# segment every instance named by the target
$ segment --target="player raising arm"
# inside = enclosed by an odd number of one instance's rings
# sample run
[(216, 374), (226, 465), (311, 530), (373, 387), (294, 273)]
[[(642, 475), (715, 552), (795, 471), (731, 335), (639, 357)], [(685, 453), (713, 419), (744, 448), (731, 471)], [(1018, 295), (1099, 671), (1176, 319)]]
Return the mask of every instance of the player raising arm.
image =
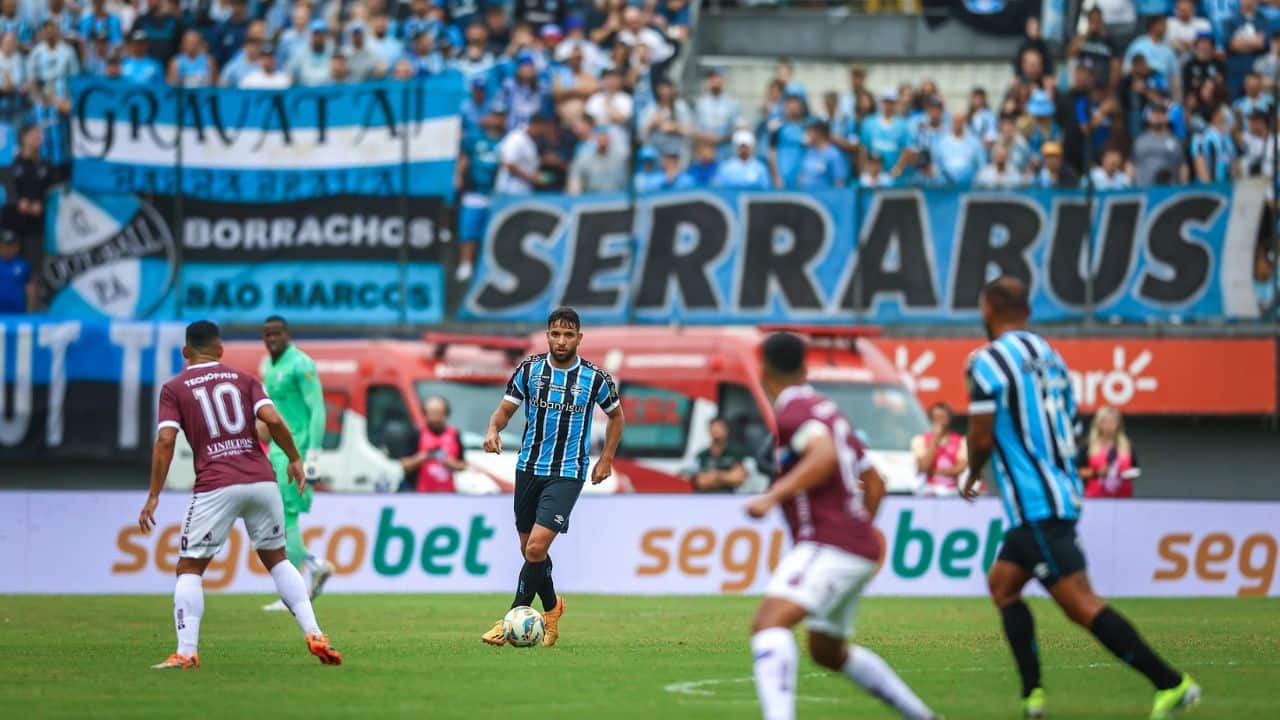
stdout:
[(807, 383), (804, 341), (790, 333), (775, 333), (764, 342), (762, 385), (773, 400), (779, 443), (779, 464), (782, 474), (766, 493), (748, 502), (747, 513), (759, 519), (780, 505), (795, 545), (778, 565), (753, 622), (752, 646), (755, 682), (765, 720), (792, 720), (795, 716), (798, 653), (792, 628), (802, 620), (807, 623), (810, 654), (819, 665), (841, 674), (911, 720), (927, 720), (936, 717), (880, 656), (864, 647), (848, 644), (861, 593), (874, 573), (882, 544), (871, 524), (885, 491), (883, 481), (868, 459), (851, 426), (835, 404)]
[(242, 520), (253, 546), (273, 579), (280, 596), (304, 632), (309, 651), (325, 664), (341, 665), (342, 658), (318, 626), (304, 581), (294, 566), (286, 561), (283, 505), (273, 470), (260, 444), (254, 420), (260, 420), (287, 458), (286, 472), (293, 492), (301, 492), (305, 482), (301, 458), (288, 427), (257, 379), (220, 363), (223, 349), (217, 325), (203, 320), (187, 326), (184, 353), (188, 367), (162, 387), (159, 405), (159, 427), (153, 453), (149, 495), (139, 516), (139, 527), (145, 535), (156, 526), (155, 513), (173, 455), (177, 432), (182, 430), (193, 450), (196, 478), (192, 499), (183, 521), (174, 598), (174, 616), (178, 639), (177, 651), (153, 669), (199, 668), (198, 639), (204, 604), (202, 579), (207, 566), (223, 545), (237, 517)]
[(1093, 592), (1086, 573), (1086, 562), (1075, 531), (1081, 510), (1082, 485), (1074, 464), (1075, 403), (1067, 366), (1043, 338), (1027, 330), (1030, 311), (1026, 285), (1011, 277), (1003, 277), (985, 286), (980, 299), (982, 318), (991, 343), (971, 354), (966, 371), (971, 401), (967, 441), (971, 471), (960, 493), (968, 500), (976, 497), (975, 484), (989, 459), (1009, 520), (997, 559), (989, 571), (988, 584), (1021, 677), (1024, 717), (1041, 718), (1046, 714), (1046, 696), (1040, 685), (1040, 667), (1032, 613), (1021, 597), (1022, 588), (1035, 576), (1071, 621), (1090, 631), (1109, 651), (1147, 677), (1157, 689), (1150, 719), (1162, 720), (1199, 701), (1201, 689), (1191, 678), (1167, 665), (1146, 643), (1129, 621)]

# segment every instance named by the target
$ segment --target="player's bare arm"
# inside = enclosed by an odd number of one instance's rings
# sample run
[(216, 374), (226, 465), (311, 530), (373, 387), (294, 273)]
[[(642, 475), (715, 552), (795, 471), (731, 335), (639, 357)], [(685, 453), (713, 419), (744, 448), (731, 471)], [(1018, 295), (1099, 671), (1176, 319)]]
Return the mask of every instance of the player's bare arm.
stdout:
[(296, 484), (300, 493), (305, 489), (306, 480), (301, 458), (292, 435), (283, 418), (272, 404), (264, 404), (258, 411), (257, 417), (266, 425), (272, 439), (275, 443), (285, 454), (289, 461), (287, 472), (289, 479)]
[(164, 427), (159, 430), (153, 448), (149, 492), (148, 497), (139, 516), (139, 527), (144, 534), (149, 533), (156, 524), (154, 512), (158, 505), (159, 495), (165, 484), (174, 453), (176, 443), (177, 429), (173, 427)]
[(874, 467), (869, 467), (858, 476), (862, 486), (863, 504), (868, 514), (869, 519), (874, 520), (878, 513), (878, 509), (882, 500), (886, 493), (884, 480)]
[(518, 406), (505, 398), (499, 405), (491, 417), (483, 446), (485, 452), (497, 454), (502, 453), (502, 444), (500, 434), (506, 427)]
[(966, 438), (966, 448), (970, 472), (960, 491), (961, 496), (967, 500), (973, 500), (978, 494), (976, 487), (983, 469), (986, 465), (991, 455), (994, 442), (994, 414), (989, 413), (970, 414)]
[(829, 433), (814, 434), (805, 444), (802, 456), (790, 472), (778, 479), (767, 492), (752, 499), (746, 506), (747, 513), (754, 518), (762, 518), (778, 504), (803, 491), (817, 486), (827, 478), (838, 471), (838, 458), (834, 441)]
[(615, 456), (625, 425), (625, 417), (621, 405), (619, 404), (607, 413), (606, 437), (603, 450), (592, 472), (591, 481), (593, 485), (597, 485), (612, 475), (612, 461)]

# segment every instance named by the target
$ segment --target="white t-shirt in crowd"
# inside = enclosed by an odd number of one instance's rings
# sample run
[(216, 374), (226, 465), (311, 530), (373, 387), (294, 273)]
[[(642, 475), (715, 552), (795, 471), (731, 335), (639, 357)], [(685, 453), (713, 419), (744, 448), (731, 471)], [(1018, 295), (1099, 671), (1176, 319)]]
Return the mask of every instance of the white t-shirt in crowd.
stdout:
[(495, 194), (525, 195), (533, 193), (533, 188), (530, 183), (510, 172), (506, 166), (513, 165), (529, 175), (535, 175), (539, 168), (539, 157), (536, 144), (524, 128), (516, 128), (508, 133), (499, 144), (498, 149), (499, 159), (502, 164), (495, 182)]
[(278, 69), (273, 73), (267, 74), (260, 68), (255, 68), (243, 77), (239, 84), (239, 89), (274, 90), (286, 89), (290, 87), (292, 81), (289, 74)]
[(624, 92), (620, 92), (610, 95), (603, 91), (591, 95), (584, 108), (585, 113), (589, 116), (598, 124), (609, 124), (613, 122), (612, 118), (613, 110), (630, 119), (633, 111), (634, 105), (631, 96)]

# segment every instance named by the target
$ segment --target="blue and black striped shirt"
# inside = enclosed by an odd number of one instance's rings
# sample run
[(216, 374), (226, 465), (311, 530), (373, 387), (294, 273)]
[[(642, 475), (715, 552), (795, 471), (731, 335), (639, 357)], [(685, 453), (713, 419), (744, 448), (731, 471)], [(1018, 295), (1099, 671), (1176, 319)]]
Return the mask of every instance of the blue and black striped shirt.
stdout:
[(567, 476), (585, 480), (589, 462), (589, 446), (594, 404), (607, 413), (616, 408), (620, 402), (615, 383), (609, 374), (592, 363), (580, 358), (569, 369), (554, 368), (546, 353), (528, 357), (514, 372), (506, 389), (505, 400), (525, 407), (526, 425), (517, 467), (536, 476)]
[(1049, 518), (1079, 519), (1083, 487), (1075, 465), (1076, 404), (1067, 367), (1059, 354), (1040, 336), (1023, 329), (1006, 333), (971, 355), (966, 372), (970, 396), (970, 414), (994, 414), (994, 448), (992, 467), (1012, 527)]

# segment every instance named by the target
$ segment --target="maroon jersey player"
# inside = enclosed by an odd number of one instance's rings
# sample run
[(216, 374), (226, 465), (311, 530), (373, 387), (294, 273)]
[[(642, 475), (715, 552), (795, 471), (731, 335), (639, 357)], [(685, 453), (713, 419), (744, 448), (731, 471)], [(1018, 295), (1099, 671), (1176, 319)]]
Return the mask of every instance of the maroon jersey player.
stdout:
[(305, 634), (309, 650), (325, 664), (341, 664), (342, 657), (318, 627), (307, 588), (297, 570), (286, 560), (283, 505), (274, 472), (257, 438), (256, 421), (261, 421), (290, 460), (289, 475), (302, 489), (304, 478), (301, 461), (290, 432), (257, 378), (220, 363), (223, 350), (217, 325), (203, 320), (186, 327), (185, 370), (164, 385), (160, 393), (158, 434), (153, 452), (150, 493), (138, 520), (142, 532), (149, 533), (156, 525), (154, 515), (173, 455), (178, 431), (182, 431), (193, 451), (196, 477), (193, 495), (183, 521), (174, 598), (174, 615), (179, 648), (155, 669), (198, 669), (198, 636), (204, 606), (202, 576), (212, 558), (221, 549), (235, 521), (241, 518), (255, 550), (271, 575), (283, 602), (287, 605)]
[(766, 720), (793, 720), (795, 711), (798, 653), (792, 628), (802, 620), (807, 624), (810, 654), (819, 665), (840, 673), (911, 720), (928, 720), (936, 716), (877, 654), (861, 646), (848, 644), (860, 595), (875, 571), (881, 544), (872, 524), (884, 492), (884, 484), (838, 406), (806, 383), (805, 342), (793, 333), (775, 333), (763, 345), (763, 386), (774, 402), (779, 444), (779, 476), (766, 493), (753, 499), (746, 508), (751, 517), (760, 518), (780, 505), (795, 544), (775, 570), (753, 623), (752, 645), (756, 688)]

